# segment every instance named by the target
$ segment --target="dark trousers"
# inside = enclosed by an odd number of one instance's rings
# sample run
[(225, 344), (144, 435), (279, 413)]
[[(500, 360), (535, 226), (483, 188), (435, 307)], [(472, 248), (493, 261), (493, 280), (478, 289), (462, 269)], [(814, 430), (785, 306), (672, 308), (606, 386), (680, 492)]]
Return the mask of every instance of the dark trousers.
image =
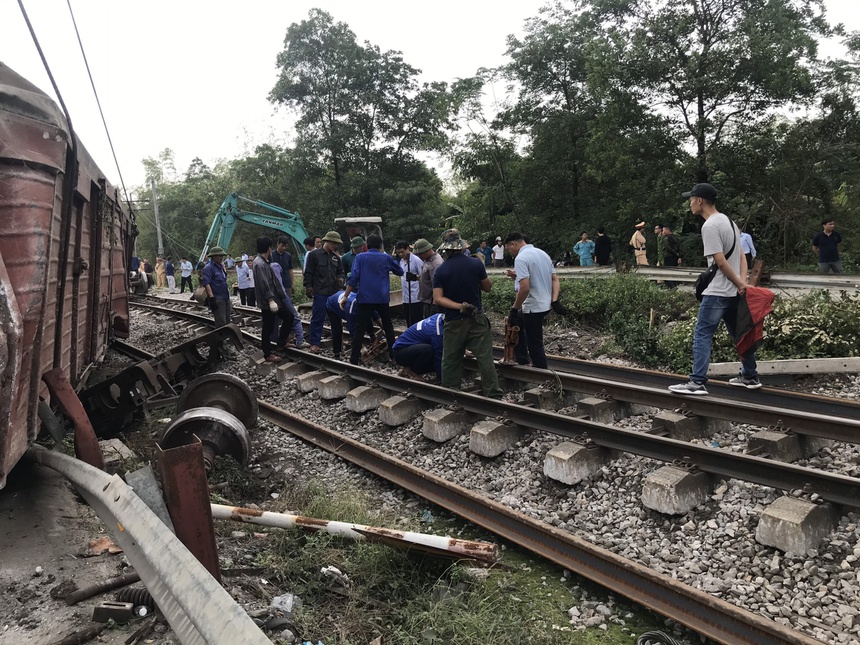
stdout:
[(351, 348), (350, 362), (355, 365), (359, 364), (361, 353), (362, 341), (368, 329), (372, 324), (372, 315), (375, 310), (379, 313), (388, 347), (390, 353), (394, 343), (394, 331), (391, 317), (390, 308), (388, 303), (356, 303), (357, 310), (356, 317), (356, 329)]
[(246, 305), (252, 307), (256, 306), (256, 302), (255, 289), (252, 287), (243, 289), (239, 289), (240, 301), (242, 305)]
[(543, 341), (543, 322), (549, 311), (537, 313), (521, 313), (519, 322), (520, 328), (519, 340), (515, 350), (515, 357), (518, 364), (528, 364), (530, 360), (533, 367), (544, 369), (548, 367)]
[[(666, 254), (664, 260), (664, 264), (666, 268), (670, 267), (677, 268), (678, 266), (679, 256), (670, 254)], [(675, 281), (671, 281), (667, 280), (663, 282), (667, 288), (672, 289), (676, 288), (678, 283)]]
[(186, 284), (187, 284), (189, 291), (193, 293), (194, 289), (192, 284), (192, 280), (191, 275), (187, 277), (181, 277), (181, 284), (180, 293), (184, 293)]
[(393, 352), (395, 362), (401, 366), (409, 368), (417, 374), (425, 374), (435, 370), (434, 363), (434, 353), (433, 346), (427, 343), (420, 343), (414, 345), (395, 348)]
[[(328, 310), (327, 315), (331, 331), (333, 354), (337, 357), (339, 357), (342, 351), (343, 341), (343, 322), (339, 315), (333, 313)], [(352, 342), (356, 342), (354, 338)]]
[(745, 255), (747, 262), (747, 266), (749, 271), (752, 271), (753, 259), (752, 254), (750, 253), (746, 253)]
[(428, 318), (434, 314), (441, 313), (441, 308), (437, 305), (433, 304), (423, 303), (422, 306), (423, 310), (422, 312), (423, 316), (422, 320)]
[(264, 357), (268, 357), (272, 352), (272, 337), (276, 321), (279, 318), (282, 322), (276, 346), (281, 347), (285, 346), (294, 320), (292, 313), (285, 307), (280, 307), (277, 313), (270, 311), (267, 303), (266, 308), (261, 308), (262, 318), (262, 349)]
[(404, 315), (407, 327), (416, 323), (423, 319), (423, 303), (419, 302), (408, 303), (404, 301), (403, 306)]

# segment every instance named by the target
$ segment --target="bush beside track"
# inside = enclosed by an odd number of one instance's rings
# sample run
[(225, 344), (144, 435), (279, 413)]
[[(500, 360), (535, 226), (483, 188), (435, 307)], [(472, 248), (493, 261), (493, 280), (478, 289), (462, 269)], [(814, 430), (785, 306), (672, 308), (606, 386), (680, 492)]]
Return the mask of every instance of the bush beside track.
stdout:
[[(690, 369), (692, 362), (692, 341), (698, 307), (692, 292), (666, 289), (646, 279), (623, 274), (610, 277), (561, 282), (561, 300), (570, 311), (565, 323), (612, 335), (617, 346), (627, 357), (648, 367), (663, 368), (683, 373)], [(773, 313), (765, 321), (765, 343), (757, 355), (760, 360), (857, 356), (860, 351), (860, 295), (843, 293), (833, 295), (823, 289), (795, 297), (776, 296)], [(513, 280), (506, 278), (495, 278), (492, 292), (484, 296), (484, 308), (506, 316), (514, 299)], [(717, 333), (714, 338), (712, 362), (738, 361), (733, 343), (726, 333)]]

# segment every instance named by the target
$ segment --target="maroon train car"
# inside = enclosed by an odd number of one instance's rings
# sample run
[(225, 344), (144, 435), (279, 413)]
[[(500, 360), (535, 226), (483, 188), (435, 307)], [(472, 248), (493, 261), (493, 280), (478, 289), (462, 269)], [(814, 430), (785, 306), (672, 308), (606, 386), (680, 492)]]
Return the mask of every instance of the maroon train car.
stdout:
[(40, 425), (38, 413), (39, 398), (49, 402), (49, 394), (40, 377), (46, 372), (59, 367), (77, 389), (84, 384), (92, 366), (101, 361), (113, 337), (127, 338), (129, 327), (127, 276), (133, 242), (134, 220), (123, 210), (117, 189), (108, 184), (105, 177), (73, 134), (61, 110), (46, 94), (0, 62), (0, 488), (4, 487), (7, 475), (37, 435)]

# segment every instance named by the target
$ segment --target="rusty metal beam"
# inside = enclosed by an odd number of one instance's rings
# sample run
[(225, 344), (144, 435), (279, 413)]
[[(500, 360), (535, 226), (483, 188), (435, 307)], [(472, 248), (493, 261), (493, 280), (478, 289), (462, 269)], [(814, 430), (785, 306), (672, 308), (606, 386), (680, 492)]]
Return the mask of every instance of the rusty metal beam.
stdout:
[(104, 463), (100, 448), (92, 425), (77, 394), (61, 368), (55, 368), (42, 375), (42, 379), (47, 386), (57, 404), (72, 421), (75, 429), (74, 445), (76, 457), (81, 460), (102, 470), (104, 469)]

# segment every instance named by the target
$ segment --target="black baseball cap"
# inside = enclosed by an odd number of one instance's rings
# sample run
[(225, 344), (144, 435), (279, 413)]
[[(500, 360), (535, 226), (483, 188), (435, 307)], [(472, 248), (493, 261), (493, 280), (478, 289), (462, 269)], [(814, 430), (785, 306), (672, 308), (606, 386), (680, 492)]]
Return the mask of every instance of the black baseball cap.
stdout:
[(717, 192), (713, 185), (706, 183), (699, 183), (694, 186), (691, 191), (682, 193), (682, 197), (685, 199), (695, 196), (714, 202), (717, 200)]

